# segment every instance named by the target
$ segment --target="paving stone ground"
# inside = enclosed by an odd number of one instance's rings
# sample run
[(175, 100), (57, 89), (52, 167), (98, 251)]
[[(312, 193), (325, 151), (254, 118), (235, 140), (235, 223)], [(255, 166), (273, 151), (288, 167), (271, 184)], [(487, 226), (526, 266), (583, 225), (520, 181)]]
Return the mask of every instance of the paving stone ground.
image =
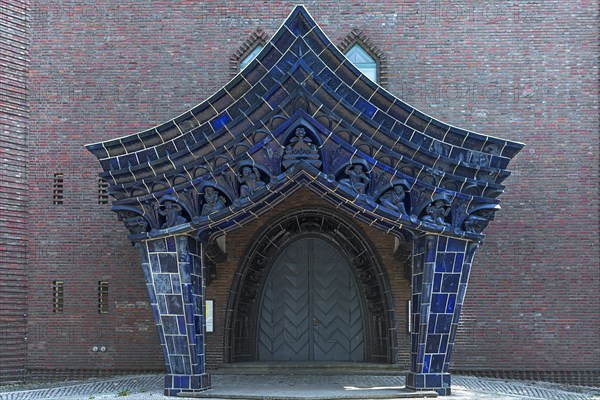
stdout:
[[(280, 399), (300, 397), (308, 399), (351, 398), (356, 395), (363, 399), (376, 398), (381, 394), (389, 395), (404, 386), (404, 377), (389, 376), (325, 375), (229, 375), (213, 375), (213, 390), (204, 393), (214, 399), (222, 399), (224, 395), (241, 399), (252, 394), (265, 399)], [(22, 388), (0, 388), (0, 400), (100, 400), (111, 399), (134, 400), (172, 400), (174, 397), (165, 397), (162, 393), (163, 375), (136, 375), (100, 380), (66, 383), (61, 386), (48, 385), (48, 387), (26, 390)], [(484, 378), (465, 376), (453, 376), (452, 396), (445, 398), (451, 400), (545, 399), (554, 400), (600, 400), (600, 388), (579, 387), (545, 383)]]

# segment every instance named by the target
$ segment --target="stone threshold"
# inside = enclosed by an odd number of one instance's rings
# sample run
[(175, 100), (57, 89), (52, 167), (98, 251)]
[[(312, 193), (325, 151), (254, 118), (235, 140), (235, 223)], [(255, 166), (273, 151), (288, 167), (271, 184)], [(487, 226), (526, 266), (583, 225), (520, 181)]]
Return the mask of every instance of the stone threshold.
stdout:
[[(268, 399), (279, 400), (353, 400), (370, 399), (375, 400), (384, 399), (388, 400), (401, 399), (412, 399), (437, 398), (438, 394), (433, 391), (423, 391), (415, 392), (404, 388), (374, 389), (356, 390), (357, 393), (341, 393), (335, 394), (328, 390), (324, 391), (317, 388), (310, 390), (302, 390), (292, 389), (282, 390), (275, 387), (271, 390), (266, 390), (262, 392), (252, 393), (226, 393), (226, 390), (220, 390), (210, 389), (202, 392), (188, 393), (183, 392), (178, 394), (178, 398), (202, 398), (214, 400), (236, 399), (237, 400), (264, 400)], [(390, 391), (388, 393), (380, 393), (384, 390)], [(376, 390), (379, 393), (372, 393)]]
[(280, 375), (284, 374), (295, 375), (350, 375), (385, 376), (397, 376), (404, 379), (408, 370), (393, 364), (368, 363), (358, 362), (308, 362), (271, 361), (269, 362), (242, 362), (226, 364), (220, 364), (207, 369), (210, 374), (221, 375)]

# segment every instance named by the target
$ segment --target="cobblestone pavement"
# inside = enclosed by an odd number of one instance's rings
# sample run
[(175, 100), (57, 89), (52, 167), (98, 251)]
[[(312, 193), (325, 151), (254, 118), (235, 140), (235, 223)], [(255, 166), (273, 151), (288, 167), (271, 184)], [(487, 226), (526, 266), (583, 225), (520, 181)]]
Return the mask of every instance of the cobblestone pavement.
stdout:
[[(303, 396), (308, 399), (313, 398), (350, 398), (358, 395), (362, 398), (376, 398), (384, 394), (389, 398), (391, 393), (404, 385), (404, 377), (384, 376), (328, 375), (213, 375), (213, 389), (205, 394), (210, 394), (215, 399), (223, 398), (223, 395), (235, 396), (239, 399), (252, 394), (271, 399), (288, 398)], [(163, 375), (138, 375), (101, 380), (68, 383), (63, 386), (43, 388), (31, 390), (18, 390), (7, 388), (0, 388), (0, 400), (33, 400), (37, 399), (52, 400), (98, 400), (113, 399), (136, 400), (170, 400), (174, 398), (162, 396)], [(453, 376), (453, 395), (445, 398), (451, 400), (545, 399), (554, 400), (583, 400), (600, 399), (600, 388), (576, 387), (545, 383), (459, 376)]]

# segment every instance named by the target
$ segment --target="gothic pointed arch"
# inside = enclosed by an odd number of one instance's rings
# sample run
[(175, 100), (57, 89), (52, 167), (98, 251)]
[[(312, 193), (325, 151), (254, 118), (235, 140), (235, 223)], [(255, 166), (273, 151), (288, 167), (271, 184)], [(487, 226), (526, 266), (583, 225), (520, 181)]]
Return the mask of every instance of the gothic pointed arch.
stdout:
[(300, 208), (295, 210), (285, 212), (269, 221), (257, 236), (236, 272), (229, 298), (225, 323), (226, 340), (225, 347), (225, 359), (231, 362), (256, 361), (258, 356), (256, 347), (257, 339), (254, 327), (258, 326), (260, 297), (268, 275), (280, 251), (301, 238), (319, 238), (328, 242), (346, 258), (356, 278), (365, 308), (364, 313), (366, 332), (367, 362), (392, 363), (396, 361), (397, 339), (390, 287), (387, 275), (371, 243), (352, 221), (344, 217), (323, 209)]
[(388, 82), (387, 61), (384, 53), (360, 28), (353, 28), (351, 32), (346, 35), (339, 43), (338, 47), (342, 53), (347, 54), (355, 45), (359, 45), (375, 62), (377, 67), (377, 82), (381, 87), (386, 87)]

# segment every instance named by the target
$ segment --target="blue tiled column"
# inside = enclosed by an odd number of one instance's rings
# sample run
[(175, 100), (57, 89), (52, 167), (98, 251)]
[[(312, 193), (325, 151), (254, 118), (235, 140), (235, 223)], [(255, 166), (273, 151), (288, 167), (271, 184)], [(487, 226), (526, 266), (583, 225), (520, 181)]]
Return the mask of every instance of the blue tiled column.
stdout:
[(412, 311), (413, 331), (411, 335), (412, 352), (411, 357), (411, 370), (407, 375), (407, 388), (415, 390), (433, 390), (442, 395), (451, 395), (451, 381), (449, 372), (449, 365), (455, 341), (455, 337), (466, 291), (473, 256), (477, 245), (468, 241), (434, 235), (424, 235), (415, 239), (413, 246), (412, 297)]
[(137, 244), (142, 257), (142, 265), (165, 360), (167, 372), (164, 393), (168, 396), (175, 396), (180, 392), (193, 392), (210, 388), (210, 376), (205, 371), (205, 348), (204, 285), (202, 259), (202, 246), (194, 238), (184, 235), (151, 240)]

